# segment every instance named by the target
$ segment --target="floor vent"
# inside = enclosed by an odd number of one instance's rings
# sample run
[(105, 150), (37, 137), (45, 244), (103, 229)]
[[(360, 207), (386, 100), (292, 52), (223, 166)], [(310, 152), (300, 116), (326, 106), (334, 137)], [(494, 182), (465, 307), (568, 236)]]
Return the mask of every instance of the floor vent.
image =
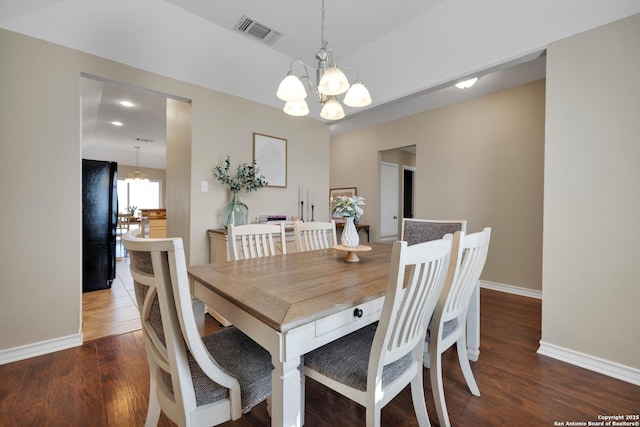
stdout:
[(243, 15), (235, 26), (234, 28), (238, 31), (258, 39), (267, 44), (271, 45), (277, 41), (283, 34), (253, 19)]

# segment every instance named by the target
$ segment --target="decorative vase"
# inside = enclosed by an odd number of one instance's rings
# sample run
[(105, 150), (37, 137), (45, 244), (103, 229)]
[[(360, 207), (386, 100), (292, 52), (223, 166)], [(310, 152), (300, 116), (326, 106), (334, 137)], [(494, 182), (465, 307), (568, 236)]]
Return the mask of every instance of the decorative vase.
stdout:
[(232, 192), (232, 200), (225, 206), (224, 217), (224, 224), (227, 229), (229, 225), (243, 225), (248, 223), (248, 207), (242, 202), (240, 200), (237, 192)]
[(359, 244), (359, 236), (357, 230), (355, 226), (353, 217), (345, 217), (345, 224), (342, 232), (341, 239), (341, 245), (348, 247), (357, 247)]

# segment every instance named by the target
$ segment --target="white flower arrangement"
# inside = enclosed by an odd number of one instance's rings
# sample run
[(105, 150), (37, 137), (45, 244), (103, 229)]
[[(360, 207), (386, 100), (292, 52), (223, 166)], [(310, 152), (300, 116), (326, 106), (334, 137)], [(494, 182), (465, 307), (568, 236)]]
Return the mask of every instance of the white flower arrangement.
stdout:
[(365, 205), (364, 198), (359, 196), (339, 196), (333, 200), (333, 208), (332, 210), (333, 216), (340, 217), (353, 217), (355, 221), (358, 221), (365, 211), (360, 207)]

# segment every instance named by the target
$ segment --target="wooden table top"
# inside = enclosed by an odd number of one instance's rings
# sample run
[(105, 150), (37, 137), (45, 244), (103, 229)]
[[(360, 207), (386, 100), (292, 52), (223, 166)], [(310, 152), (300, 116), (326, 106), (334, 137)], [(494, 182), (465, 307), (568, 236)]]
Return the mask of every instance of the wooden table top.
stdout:
[(284, 255), (189, 267), (189, 276), (236, 305), (277, 331), (283, 332), (374, 299), (384, 295), (388, 284), (389, 268), (392, 244), (371, 243), (372, 250), (362, 256), (359, 263), (348, 263), (343, 260), (345, 253), (331, 249), (292, 253)]

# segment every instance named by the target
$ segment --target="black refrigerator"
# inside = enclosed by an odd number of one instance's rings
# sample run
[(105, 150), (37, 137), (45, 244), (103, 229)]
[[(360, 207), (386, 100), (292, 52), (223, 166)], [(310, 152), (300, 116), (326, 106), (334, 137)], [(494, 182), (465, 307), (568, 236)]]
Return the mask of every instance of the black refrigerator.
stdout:
[(82, 209), (83, 231), (82, 237), (83, 243), (83, 292), (86, 292), (110, 288), (115, 277), (116, 253), (116, 232), (118, 205), (117, 196), (117, 163), (113, 162), (82, 159)]

